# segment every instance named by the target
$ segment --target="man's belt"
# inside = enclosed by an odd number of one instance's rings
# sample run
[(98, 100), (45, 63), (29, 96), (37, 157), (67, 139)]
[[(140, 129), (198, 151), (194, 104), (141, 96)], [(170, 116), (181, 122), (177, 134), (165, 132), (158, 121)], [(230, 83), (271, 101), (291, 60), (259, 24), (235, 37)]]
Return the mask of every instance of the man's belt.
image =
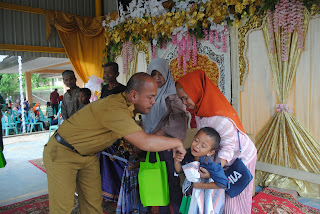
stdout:
[(65, 140), (56, 132), (55, 135), (55, 139), (61, 144), (67, 147), (73, 151), (79, 154), (80, 154), (76, 149)]

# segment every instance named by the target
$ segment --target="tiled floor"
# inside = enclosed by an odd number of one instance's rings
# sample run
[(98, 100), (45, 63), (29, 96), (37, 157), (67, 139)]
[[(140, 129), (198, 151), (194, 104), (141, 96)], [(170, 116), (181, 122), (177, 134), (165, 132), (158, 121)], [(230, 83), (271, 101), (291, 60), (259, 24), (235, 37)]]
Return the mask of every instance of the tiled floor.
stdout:
[[(7, 164), (5, 168), (0, 168), (0, 207), (41, 195), (47, 194), (47, 185), (46, 174), (28, 161), (35, 159), (42, 158), (43, 147), (48, 139), (48, 132), (42, 132), (37, 134), (27, 135), (12, 137), (5, 137), (4, 142), (5, 146), (4, 150), (4, 154), (7, 161)], [(320, 199), (312, 199), (299, 197), (298, 201), (309, 206), (320, 209)], [(259, 190), (258, 186), (255, 190)]]

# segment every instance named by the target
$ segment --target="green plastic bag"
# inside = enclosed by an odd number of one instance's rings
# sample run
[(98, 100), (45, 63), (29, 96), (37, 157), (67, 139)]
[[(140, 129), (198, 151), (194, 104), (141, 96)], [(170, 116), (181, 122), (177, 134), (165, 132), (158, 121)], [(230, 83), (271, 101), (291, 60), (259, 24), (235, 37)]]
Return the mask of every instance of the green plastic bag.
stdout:
[(179, 212), (183, 214), (188, 214), (190, 204), (191, 200), (191, 196), (189, 196), (183, 195), (182, 201), (180, 207)]
[(5, 167), (6, 163), (6, 161), (2, 151), (1, 152), (1, 147), (0, 150), (0, 168), (1, 168)]
[(156, 155), (157, 163), (150, 163), (149, 158), (150, 152), (147, 152), (146, 161), (144, 162), (140, 162), (140, 167), (138, 177), (139, 186), (139, 190), (141, 202), (144, 206), (167, 206), (170, 202), (167, 170), (165, 161), (160, 161), (159, 155), (156, 151)]

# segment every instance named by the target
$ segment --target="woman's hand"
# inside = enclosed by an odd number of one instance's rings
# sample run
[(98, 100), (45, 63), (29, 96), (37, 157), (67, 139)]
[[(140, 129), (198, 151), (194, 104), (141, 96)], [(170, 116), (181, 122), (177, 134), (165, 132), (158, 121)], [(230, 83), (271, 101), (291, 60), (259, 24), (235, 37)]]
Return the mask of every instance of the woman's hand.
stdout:
[(202, 167), (201, 166), (199, 170), (200, 176), (202, 179), (206, 179), (211, 177), (209, 172), (207, 172), (209, 171), (204, 168)]
[(140, 163), (139, 162), (137, 163), (129, 163), (127, 167), (128, 170), (131, 171), (132, 171), (139, 167)]

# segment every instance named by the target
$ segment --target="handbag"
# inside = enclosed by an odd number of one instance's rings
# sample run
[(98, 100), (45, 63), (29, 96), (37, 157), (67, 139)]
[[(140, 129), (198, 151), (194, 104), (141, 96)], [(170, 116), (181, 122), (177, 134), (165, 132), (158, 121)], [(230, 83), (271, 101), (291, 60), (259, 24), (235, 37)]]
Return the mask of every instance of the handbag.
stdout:
[(189, 209), (191, 200), (191, 196), (189, 194), (188, 196), (184, 195), (183, 196), (182, 201), (179, 209), (179, 213), (186, 214), (188, 214)]
[[(226, 175), (228, 179), (228, 186), (229, 186), (226, 192), (231, 198), (235, 197), (241, 193), (247, 186), (253, 178), (252, 174), (251, 173), (242, 161), (241, 159), (237, 158), (234, 162), (225, 172)], [(241, 153), (241, 147), (240, 143), (239, 130), (238, 133), (238, 137), (240, 153)]]
[(6, 166), (6, 161), (2, 151), (0, 147), (0, 168), (2, 168)]
[(146, 158), (146, 162), (140, 162), (140, 167), (138, 176), (139, 190), (141, 202), (144, 206), (166, 206), (170, 203), (169, 190), (166, 163), (165, 161), (160, 161), (159, 155), (156, 151), (156, 156), (157, 162), (153, 163), (149, 163), (149, 158), (150, 152), (147, 152)]

